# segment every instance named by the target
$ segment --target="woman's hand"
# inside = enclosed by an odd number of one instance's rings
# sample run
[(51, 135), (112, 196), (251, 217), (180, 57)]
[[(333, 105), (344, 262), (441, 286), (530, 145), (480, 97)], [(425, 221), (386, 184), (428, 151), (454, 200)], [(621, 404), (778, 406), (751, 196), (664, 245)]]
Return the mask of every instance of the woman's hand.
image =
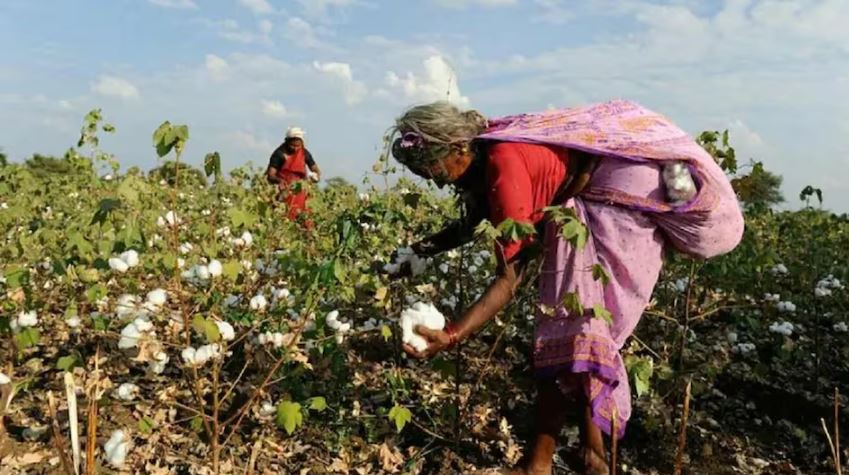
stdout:
[(430, 329), (422, 325), (417, 325), (413, 330), (427, 341), (428, 345), (426, 349), (420, 352), (415, 349), (409, 344), (403, 344), (402, 346), (405, 352), (414, 358), (421, 359), (432, 357), (444, 349), (448, 348), (451, 343), (451, 337), (446, 331)]

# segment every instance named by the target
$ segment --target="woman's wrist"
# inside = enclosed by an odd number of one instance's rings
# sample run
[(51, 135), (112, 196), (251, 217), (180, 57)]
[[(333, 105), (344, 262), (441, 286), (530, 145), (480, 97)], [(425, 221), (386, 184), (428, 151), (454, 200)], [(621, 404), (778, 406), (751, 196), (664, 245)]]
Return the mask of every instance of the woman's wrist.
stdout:
[(444, 332), (448, 335), (449, 339), (449, 343), (448, 347), (449, 349), (455, 347), (459, 343), (460, 339), (458, 331), (456, 327), (452, 322), (448, 322), (444, 328)]

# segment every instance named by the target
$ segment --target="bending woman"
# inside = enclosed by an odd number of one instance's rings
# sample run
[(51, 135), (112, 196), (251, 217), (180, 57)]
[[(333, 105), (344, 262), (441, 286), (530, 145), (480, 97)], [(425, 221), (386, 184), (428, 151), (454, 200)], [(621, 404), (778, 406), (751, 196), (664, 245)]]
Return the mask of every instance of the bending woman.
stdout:
[[(438, 186), (453, 185), (464, 197), (467, 218), (411, 246), (418, 255), (431, 256), (472, 241), (475, 224), (486, 218), (496, 225), (509, 218), (517, 222), (534, 224), (540, 232), (520, 241), (499, 241), (497, 248), (498, 265), (496, 277), (478, 301), (472, 304), (459, 320), (440, 331), (416, 328), (429, 342), (421, 353), (406, 345), (404, 351), (417, 358), (427, 358), (467, 338), (506, 306), (526, 274), (531, 257), (530, 246), (536, 239), (544, 250), (539, 289), (540, 305), (555, 309), (554, 315), (537, 314), (533, 344), (534, 369), (538, 380), (535, 438), (525, 466), (510, 473), (550, 473), (557, 438), (571, 408), (583, 416), (581, 457), (588, 474), (607, 473), (602, 432), (610, 434), (611, 418), (616, 416), (617, 438), (622, 436), (631, 413), (629, 381), (619, 351), (637, 324), (659, 276), (664, 246), (670, 245), (694, 257), (707, 258), (728, 252), (739, 243), (743, 230), (743, 217), (730, 183), (711, 157), (689, 136), (660, 115), (627, 101), (616, 101), (580, 108), (519, 115), (488, 121), (476, 111), (462, 111), (445, 102), (412, 107), (396, 121), (392, 155), (415, 174), (434, 181)], [(558, 225), (546, 219), (543, 208), (553, 205), (571, 208), (590, 231), (587, 243), (579, 251), (562, 238)], [(567, 294), (576, 294), (589, 314), (571, 314), (562, 303)], [(611, 276), (606, 285), (592, 277), (593, 265), (601, 265)], [(602, 306), (612, 314), (612, 323), (591, 316), (594, 306)]]

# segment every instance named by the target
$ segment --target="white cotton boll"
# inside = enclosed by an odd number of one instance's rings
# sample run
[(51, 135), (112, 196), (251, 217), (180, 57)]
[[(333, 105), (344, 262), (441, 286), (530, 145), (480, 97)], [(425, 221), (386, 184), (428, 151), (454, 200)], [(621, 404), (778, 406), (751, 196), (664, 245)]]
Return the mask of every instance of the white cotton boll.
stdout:
[(138, 298), (131, 294), (122, 294), (117, 300), (115, 311), (116, 315), (120, 318), (137, 313)]
[(192, 347), (188, 347), (183, 349), (181, 353), (181, 357), (186, 364), (192, 365), (196, 364), (197, 359), (196, 356), (197, 350)]
[(359, 192), (358, 197), (361, 201), (368, 201), (370, 197), (368, 193), (360, 193)]
[(849, 324), (848, 326), (846, 322), (839, 322), (833, 325), (833, 330), (836, 332), (841, 333), (845, 333), (849, 332)]
[(832, 295), (832, 293), (831, 289), (823, 287), (816, 287), (814, 291), (815, 297), (820, 298), (821, 298)]
[(470, 265), (468, 268), (469, 273), (475, 273), (478, 271), (478, 267), (475, 265)]
[(793, 324), (789, 322), (777, 322), (770, 325), (769, 330), (774, 333), (780, 334), (786, 336), (791, 336), (793, 332), (794, 328)]
[(688, 167), (683, 162), (677, 161), (673, 161), (664, 165), (662, 176), (666, 187), (667, 197), (669, 201), (680, 204), (688, 201), (694, 197), (697, 191)]
[(788, 273), (788, 269), (784, 264), (780, 263), (771, 268), (771, 273), (776, 274), (786, 274)]
[(0, 373), (0, 385), (4, 385), (9, 384), (11, 383), (11, 379), (5, 374), (1, 372)]
[(17, 326), (22, 327), (32, 327), (38, 325), (38, 320), (37, 313), (34, 311), (29, 311), (25, 312), (19, 312), (17, 320)]
[(338, 310), (333, 310), (326, 315), (326, 320), (329, 324), (332, 321), (336, 321), (338, 320), (339, 312)]
[(270, 342), (272, 343), (275, 348), (279, 348), (283, 346), (284, 344), (284, 336), (281, 332), (276, 332), (272, 334), (270, 338)]
[(125, 401), (131, 401), (135, 399), (140, 391), (140, 389), (137, 385), (130, 383), (122, 383), (116, 390), (114, 394), (116, 398)]
[(81, 323), (81, 319), (77, 316), (68, 317), (65, 321), (67, 325), (71, 328), (77, 328), (79, 327)]
[(265, 345), (265, 344), (269, 343), (270, 334), (266, 333), (262, 333), (257, 336), (257, 343), (261, 345)]
[(186, 254), (190, 253), (193, 249), (193, 245), (189, 242), (185, 242), (181, 244), (179, 248), (179, 252), (182, 254)]
[(334, 338), (335, 338), (335, 342), (339, 345), (343, 344), (345, 337), (343, 333), (337, 333)]
[(260, 311), (265, 309), (267, 305), (267, 300), (264, 295), (259, 294), (251, 298), (249, 305), (250, 309)]
[(208, 344), (200, 347), (196, 350), (195, 357), (196, 364), (203, 364), (209, 360), (218, 357), (220, 354), (220, 349), (219, 345), (215, 344)]
[(137, 328), (139, 332), (148, 332), (154, 329), (152, 322), (142, 317), (138, 317), (133, 321), (133, 325)]
[(209, 280), (211, 273), (207, 265), (196, 265), (194, 271), (194, 276), (201, 280)]
[(686, 292), (687, 288), (689, 284), (689, 279), (687, 278), (680, 278), (675, 281), (673, 285), (674, 288), (677, 292), (682, 293)]
[(120, 254), (120, 258), (131, 268), (137, 266), (139, 263), (139, 256), (137, 251), (133, 250), (129, 250)]
[(119, 469), (123, 467), (129, 448), (129, 440), (122, 430), (115, 430), (109, 439), (104, 445), (104, 450), (106, 458), (109, 464)]
[(402, 330), (402, 338), (403, 342), (409, 344), (417, 351), (424, 351), (427, 347), (427, 341), (414, 330), (417, 325), (422, 325), (430, 329), (439, 330), (443, 329), (445, 325), (445, 317), (432, 305), (421, 302), (417, 302), (411, 307), (402, 311), (399, 324)]
[(750, 343), (741, 343), (732, 347), (732, 350), (734, 353), (747, 354), (755, 350), (756, 348), (754, 344)]
[(141, 333), (134, 323), (130, 323), (123, 328), (121, 332), (121, 337), (118, 344), (119, 349), (128, 349), (136, 347), (140, 338), (141, 338)]
[(439, 268), (440, 272), (444, 273), (448, 273), (450, 269), (447, 263), (443, 263), (441, 264), (440, 264), (438, 268)]
[(238, 248), (246, 246), (245, 245), (245, 241), (241, 238), (234, 238), (230, 241), (233, 246)]
[(786, 313), (792, 313), (796, 311), (796, 305), (789, 301), (782, 301), (777, 304), (777, 308), (779, 312)]
[(480, 257), (480, 255), (476, 256), (475, 256), (473, 260), (474, 265), (478, 267), (482, 266), (484, 263), (483, 258)]
[(235, 333), (234, 329), (230, 323), (222, 321), (217, 321), (215, 322), (221, 336), (222, 340), (227, 341), (232, 341), (235, 337)]
[(155, 374), (161, 374), (165, 371), (166, 366), (170, 359), (165, 352), (160, 351), (154, 354), (152, 359), (149, 364), (149, 370)]
[(731, 344), (735, 344), (738, 340), (738, 334), (735, 332), (728, 332), (727, 335), (727, 341)]
[(779, 302), (780, 300), (780, 295), (778, 294), (774, 294), (766, 293), (764, 296), (764, 300), (767, 302)]
[(166, 212), (165, 218), (166, 222), (170, 225), (173, 226), (179, 222), (179, 219), (176, 214), (173, 210)]
[(338, 329), (337, 327), (337, 332), (343, 334), (348, 333), (351, 329), (351, 324), (346, 322), (339, 325)]
[(154, 305), (159, 306), (164, 305), (167, 301), (167, 293), (164, 289), (158, 288), (148, 292), (146, 297), (147, 301)]
[(193, 267), (182, 272), (181, 273), (181, 277), (185, 280), (192, 280), (196, 278), (197, 276), (196, 272), (197, 270), (197, 266), (193, 266)]
[(245, 230), (241, 236), (241, 238), (245, 247), (250, 247), (253, 243), (253, 238), (251, 233)]
[(276, 413), (276, 407), (271, 401), (266, 401), (262, 403), (259, 413), (261, 417), (270, 417)]
[(290, 291), (286, 288), (273, 288), (272, 293), (273, 299), (276, 301), (289, 299), (291, 295)]
[(244, 260), (244, 259), (240, 261), (241, 266), (246, 270), (251, 270), (252, 266), (252, 263), (248, 260)]
[(124, 273), (128, 271), (129, 265), (123, 260), (119, 258), (113, 258), (108, 258), (108, 264), (111, 269), (120, 273)]
[(215, 277), (222, 275), (223, 270), (223, 266), (217, 259), (213, 259), (207, 266), (210, 276)]
[(211, 215), (211, 210), (207, 209), (205, 209), (201, 211), (201, 213), (203, 216), (207, 216)]
[(220, 228), (215, 231), (215, 235), (218, 237), (229, 237), (231, 233), (230, 228), (227, 226)]
[(162, 216), (161, 216), (157, 218), (156, 225), (159, 227), (163, 227), (167, 224), (165, 220)]

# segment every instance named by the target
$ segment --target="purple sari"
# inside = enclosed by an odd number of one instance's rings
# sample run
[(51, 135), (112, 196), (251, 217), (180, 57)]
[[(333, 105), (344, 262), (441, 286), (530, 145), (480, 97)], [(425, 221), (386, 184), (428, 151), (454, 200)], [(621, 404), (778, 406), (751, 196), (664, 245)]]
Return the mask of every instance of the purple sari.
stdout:
[[(545, 235), (545, 257), (540, 287), (540, 303), (557, 309), (555, 316), (537, 315), (534, 339), (534, 366), (538, 375), (559, 378), (566, 392), (574, 388), (572, 375), (583, 375), (580, 386), (591, 403), (594, 422), (609, 435), (613, 413), (617, 415), (618, 436), (622, 436), (631, 413), (630, 392), (627, 374), (619, 351), (636, 326), (650, 298), (661, 268), (663, 246), (668, 242), (680, 251), (703, 259), (729, 252), (740, 242), (743, 230), (743, 217), (735, 194), (726, 176), (712, 158), (688, 135), (662, 116), (629, 101), (613, 101), (584, 107), (505, 117), (490, 122), (490, 127), (479, 139), (546, 144), (580, 150), (603, 157), (584, 192), (562, 205), (573, 208), (590, 230), (591, 237), (582, 251), (577, 251), (560, 237), (555, 225), (548, 223)], [(666, 201), (661, 172), (663, 161), (678, 160), (687, 162), (699, 192), (688, 202), (675, 207)], [(577, 292), (585, 310), (600, 303), (612, 314), (612, 324), (588, 315), (569, 315), (561, 303), (566, 292)], [(591, 269), (594, 264), (601, 264), (612, 277), (606, 286), (593, 279)]]

